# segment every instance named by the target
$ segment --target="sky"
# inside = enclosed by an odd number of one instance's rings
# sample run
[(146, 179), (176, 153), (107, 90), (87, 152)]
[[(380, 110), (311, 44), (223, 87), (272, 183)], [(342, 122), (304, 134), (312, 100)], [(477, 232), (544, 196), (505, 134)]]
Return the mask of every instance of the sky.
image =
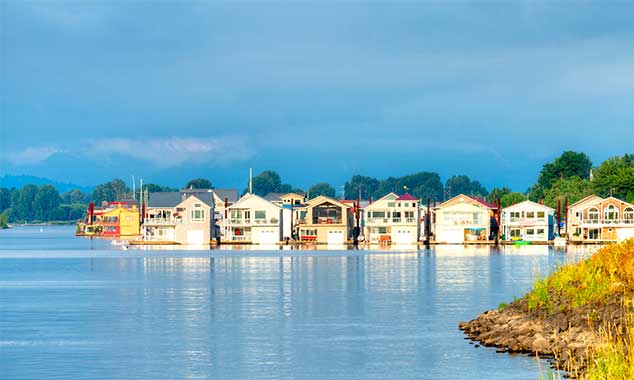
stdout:
[(165, 1), (0, 1), (0, 174), (27, 174), (90, 186), (118, 177), (179, 186), (194, 177), (208, 177), (218, 187), (245, 187), (249, 171), (277, 170), (284, 182), (303, 187), (326, 180), (339, 189), (355, 173), (381, 178), (425, 171), (438, 172), (443, 179), (464, 173), (490, 188), (504, 185), (523, 192), (534, 182), (542, 166), (566, 150), (586, 151), (596, 165), (608, 157), (634, 152), (634, 87), (634, 3), (573, 1), (394, 1), (390, 2), (332, 1), (177, 2)]

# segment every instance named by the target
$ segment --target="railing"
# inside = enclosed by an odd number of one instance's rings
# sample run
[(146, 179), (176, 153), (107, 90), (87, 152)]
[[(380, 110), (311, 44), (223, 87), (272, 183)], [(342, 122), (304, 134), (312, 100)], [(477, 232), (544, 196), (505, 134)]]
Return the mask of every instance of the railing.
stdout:
[(526, 224), (530, 223), (537, 224), (546, 223), (546, 219), (544, 218), (508, 218), (508, 223)]
[(228, 224), (231, 225), (247, 225), (251, 224), (251, 223), (250, 219), (231, 218), (229, 219), (228, 220)]
[(626, 225), (634, 224), (634, 219), (630, 218), (616, 219), (611, 219), (603, 218), (601, 219), (584, 219), (579, 222), (582, 224), (599, 225), (604, 224), (608, 225), (623, 224), (628, 224)]
[(177, 221), (173, 218), (153, 218), (149, 217), (151, 218), (146, 218), (144, 221), (145, 224), (152, 225), (175, 225)]
[(367, 225), (380, 225), (394, 223), (403, 223), (412, 224), (416, 223), (416, 218), (410, 217), (406, 218), (369, 218), (365, 221)]
[(313, 219), (313, 224), (341, 224), (342, 222), (343, 221), (339, 218), (316, 217), (315, 217)]
[(233, 241), (242, 242), (247, 241), (251, 241), (251, 236), (249, 235), (240, 235), (238, 236), (234, 236), (230, 239)]

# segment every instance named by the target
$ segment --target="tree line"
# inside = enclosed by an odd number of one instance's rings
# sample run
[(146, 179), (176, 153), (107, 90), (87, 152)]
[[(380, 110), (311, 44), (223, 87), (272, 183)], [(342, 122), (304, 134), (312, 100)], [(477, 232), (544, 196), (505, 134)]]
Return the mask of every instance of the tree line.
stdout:
[[(344, 197), (348, 199), (377, 199), (391, 192), (402, 194), (407, 192), (425, 201), (441, 202), (459, 194), (465, 194), (494, 202), (500, 199), (503, 208), (527, 199), (537, 202), (541, 201), (548, 206), (556, 208), (558, 201), (563, 201), (566, 197), (571, 204), (592, 193), (603, 197), (614, 196), (634, 204), (634, 154), (612, 157), (595, 167), (586, 153), (566, 151), (554, 160), (543, 165), (535, 184), (524, 192), (515, 192), (506, 187), (494, 188), (489, 191), (478, 181), (463, 175), (452, 176), (443, 183), (439, 174), (432, 172), (420, 172), (404, 176), (379, 179), (368, 176), (354, 175), (344, 184)], [(96, 186), (91, 195), (75, 189), (61, 194), (51, 185), (26, 185), (19, 189), (0, 188), (0, 225), (8, 223), (62, 221), (69, 221), (82, 218), (88, 203), (92, 201), (99, 205), (104, 201), (117, 201), (139, 197), (139, 189), (135, 195), (123, 180), (117, 179)], [(312, 198), (322, 195), (336, 197), (336, 188), (326, 182), (316, 183), (305, 190), (283, 182), (281, 177), (276, 171), (266, 170), (251, 179), (251, 186), (254, 193), (261, 196), (271, 193), (302, 193)], [(196, 178), (187, 182), (184, 188), (215, 188), (209, 179)], [(170, 187), (150, 183), (143, 186), (144, 191), (156, 192), (177, 190)], [(249, 183), (243, 192), (249, 191)]]

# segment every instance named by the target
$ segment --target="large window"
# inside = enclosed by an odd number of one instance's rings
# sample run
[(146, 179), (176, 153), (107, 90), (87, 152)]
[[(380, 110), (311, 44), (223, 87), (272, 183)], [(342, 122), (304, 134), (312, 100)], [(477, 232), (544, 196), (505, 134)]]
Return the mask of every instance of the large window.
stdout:
[(205, 220), (205, 212), (201, 205), (199, 204), (195, 204), (193, 209), (191, 211), (191, 221), (194, 222), (200, 222)]
[(516, 211), (515, 212), (511, 211), (510, 214), (510, 220), (511, 222), (515, 222), (519, 221), (520, 217), (520, 212)]
[(598, 223), (599, 217), (599, 213), (598, 209), (594, 208), (591, 208), (588, 212), (588, 219), (590, 223)]
[(608, 223), (614, 223), (618, 220), (619, 216), (619, 213), (617, 208), (613, 205), (608, 205), (608, 207), (604, 210), (605, 218), (605, 222)]
[(630, 224), (634, 223), (634, 208), (631, 207), (627, 207), (624, 211), (624, 222)]
[(256, 210), (254, 213), (255, 219), (266, 219), (266, 211), (262, 210)]

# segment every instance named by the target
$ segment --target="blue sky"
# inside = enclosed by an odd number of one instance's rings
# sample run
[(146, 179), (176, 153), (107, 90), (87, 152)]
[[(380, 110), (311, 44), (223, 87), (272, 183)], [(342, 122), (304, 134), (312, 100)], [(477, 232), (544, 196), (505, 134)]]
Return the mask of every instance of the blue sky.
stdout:
[(177, 187), (192, 177), (208, 177), (219, 186), (244, 186), (250, 166), (256, 171), (276, 169), (285, 181), (301, 187), (325, 180), (338, 187), (355, 173), (381, 178), (434, 170), (445, 179), (454, 174), (466, 174), (491, 187), (505, 185), (523, 191), (534, 181), (542, 165), (569, 148), (588, 153), (596, 165), (608, 157), (633, 151), (634, 42), (633, 7), (625, 2), (498, 2), (428, 1), (412, 2), (302, 1), (298, 2), (32, 1), (2, 1), (0, 89), (1, 93), (0, 174), (30, 174), (86, 185), (132, 176)]

